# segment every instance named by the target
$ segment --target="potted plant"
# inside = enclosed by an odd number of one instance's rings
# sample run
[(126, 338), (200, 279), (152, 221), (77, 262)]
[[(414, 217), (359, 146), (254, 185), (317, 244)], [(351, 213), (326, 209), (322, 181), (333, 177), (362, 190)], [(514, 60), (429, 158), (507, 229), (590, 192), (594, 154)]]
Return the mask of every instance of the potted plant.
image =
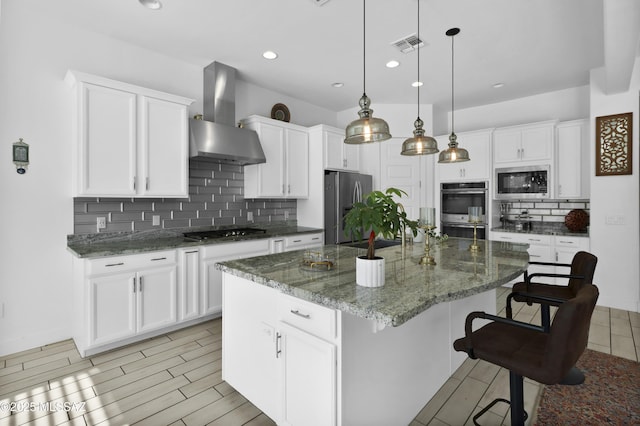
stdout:
[(407, 193), (395, 188), (388, 188), (385, 192), (373, 191), (365, 196), (362, 202), (356, 202), (344, 218), (344, 229), (345, 235), (350, 235), (357, 240), (362, 239), (364, 233), (369, 231), (368, 247), (366, 256), (359, 256), (356, 260), (356, 280), (357, 284), (368, 286), (380, 286), (384, 284), (384, 259), (375, 255), (375, 240), (377, 235), (389, 239), (393, 239), (401, 232), (405, 232), (407, 228), (412, 230), (413, 236), (417, 235), (418, 222), (408, 218), (404, 209), (393, 199), (394, 195), (400, 198)]

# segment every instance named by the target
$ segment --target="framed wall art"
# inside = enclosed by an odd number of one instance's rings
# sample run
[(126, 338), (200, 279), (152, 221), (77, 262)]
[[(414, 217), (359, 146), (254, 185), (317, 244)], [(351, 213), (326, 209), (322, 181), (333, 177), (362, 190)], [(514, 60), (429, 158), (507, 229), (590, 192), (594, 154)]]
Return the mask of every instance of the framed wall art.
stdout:
[(633, 117), (631, 112), (621, 114), (598, 117), (596, 117), (596, 176), (624, 175), (628, 175), (632, 174), (632, 129)]

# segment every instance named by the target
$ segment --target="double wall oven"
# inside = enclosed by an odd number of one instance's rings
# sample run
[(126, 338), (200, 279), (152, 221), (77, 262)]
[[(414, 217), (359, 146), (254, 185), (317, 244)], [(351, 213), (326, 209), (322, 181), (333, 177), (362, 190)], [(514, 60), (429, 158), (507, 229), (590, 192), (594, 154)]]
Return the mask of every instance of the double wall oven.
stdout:
[(441, 183), (441, 232), (452, 237), (456, 237), (473, 238), (473, 232), (474, 224), (469, 221), (468, 208), (474, 206), (478, 206), (482, 208), (482, 221), (477, 224), (477, 238), (481, 239), (485, 239), (486, 235), (488, 196), (488, 182), (484, 181), (470, 182)]

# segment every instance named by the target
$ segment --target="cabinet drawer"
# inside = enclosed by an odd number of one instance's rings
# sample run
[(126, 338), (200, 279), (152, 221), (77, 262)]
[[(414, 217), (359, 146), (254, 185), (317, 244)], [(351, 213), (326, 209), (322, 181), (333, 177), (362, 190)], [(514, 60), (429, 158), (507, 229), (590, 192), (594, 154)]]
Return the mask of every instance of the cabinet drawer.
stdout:
[(527, 243), (533, 245), (551, 245), (551, 235), (531, 234), (505, 233), (501, 232), (493, 232), (493, 239), (500, 241), (503, 241), (515, 243)]
[(316, 234), (303, 234), (299, 235), (289, 236), (285, 238), (285, 250), (293, 250), (297, 248), (301, 248), (312, 245), (317, 245), (319, 246), (323, 244), (323, 236), (320, 232)]
[(280, 294), (278, 301), (278, 314), (279, 320), (308, 332), (318, 337), (329, 340), (333, 340), (336, 335), (336, 313), (334, 309), (331, 309), (284, 294)]
[(176, 250), (170, 250), (168, 251), (152, 252), (134, 255), (109, 257), (102, 258), (91, 260), (87, 262), (87, 274), (92, 275), (130, 270), (174, 264), (176, 263)]
[(269, 253), (269, 239), (260, 239), (258, 240), (254, 240), (216, 244), (204, 246), (201, 251), (201, 255), (203, 259), (214, 257), (225, 257), (225, 259), (239, 258), (243, 258), (267, 254)]
[(589, 245), (589, 239), (586, 237), (581, 237), (559, 236), (555, 236), (555, 247), (565, 247), (579, 249), (588, 249)]

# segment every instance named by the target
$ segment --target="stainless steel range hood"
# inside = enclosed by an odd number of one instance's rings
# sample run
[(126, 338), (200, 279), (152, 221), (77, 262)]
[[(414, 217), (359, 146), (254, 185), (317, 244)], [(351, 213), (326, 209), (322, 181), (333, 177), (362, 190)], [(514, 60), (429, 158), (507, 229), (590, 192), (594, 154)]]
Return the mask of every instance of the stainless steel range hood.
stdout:
[(214, 62), (204, 68), (204, 97), (203, 101), (204, 109), (203, 120), (190, 119), (190, 157), (200, 159), (244, 165), (249, 164), (265, 163), (266, 159), (258, 137), (255, 131), (237, 127), (235, 121), (235, 89), (236, 69), (221, 63)]

